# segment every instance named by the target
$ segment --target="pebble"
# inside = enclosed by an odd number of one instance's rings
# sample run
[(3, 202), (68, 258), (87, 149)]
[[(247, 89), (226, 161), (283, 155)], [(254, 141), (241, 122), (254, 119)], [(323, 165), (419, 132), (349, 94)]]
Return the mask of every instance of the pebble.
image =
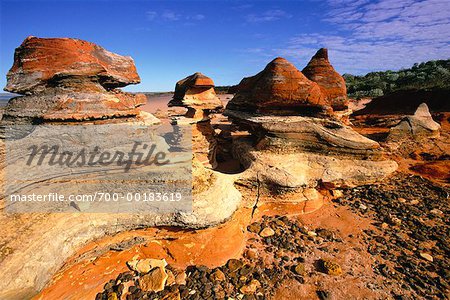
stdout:
[(247, 285), (245, 285), (240, 288), (241, 293), (246, 294), (244, 295), (254, 294), (260, 286), (261, 285), (259, 281), (255, 279), (254, 279)]
[(274, 235), (275, 234), (274, 230), (269, 227), (266, 227), (258, 234), (262, 237), (270, 237)]
[(294, 269), (295, 273), (302, 276), (306, 274), (306, 270), (304, 264), (300, 263), (296, 265)]
[(333, 197), (338, 198), (342, 198), (344, 195), (342, 191), (343, 190), (332, 190), (332, 193)]
[(337, 276), (342, 274), (342, 269), (340, 265), (334, 262), (327, 260), (321, 260), (321, 264), (325, 273), (329, 275)]
[(212, 275), (212, 280), (217, 281), (224, 281), (226, 278), (224, 273), (219, 269), (217, 269)]
[(317, 233), (313, 231), (308, 231), (307, 234), (308, 236), (315, 237), (317, 236)]
[(430, 254), (424, 253), (421, 252), (420, 255), (421, 257), (428, 261), (433, 262), (433, 258)]

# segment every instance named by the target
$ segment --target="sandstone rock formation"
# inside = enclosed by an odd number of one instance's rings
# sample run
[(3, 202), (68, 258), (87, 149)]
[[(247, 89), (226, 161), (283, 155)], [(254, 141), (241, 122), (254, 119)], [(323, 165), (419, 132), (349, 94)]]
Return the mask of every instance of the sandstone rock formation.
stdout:
[[(130, 142), (139, 137), (146, 137), (163, 148), (168, 147), (163, 136), (151, 132), (150, 126), (143, 126), (133, 132), (133, 126), (122, 126), (126, 124), (150, 125), (160, 122), (153, 115), (140, 111), (137, 107), (145, 102), (145, 96), (123, 93), (115, 88), (140, 82), (132, 59), (111, 53), (91, 43), (74, 39), (45, 39), (30, 37), (16, 51), (14, 65), (9, 73), (6, 90), (23, 94), (9, 102), (2, 120), (8, 126), (21, 123), (44, 124), (35, 127), (25, 134), (34, 134), (54, 145), (67, 145), (68, 140), (76, 145), (80, 136), (83, 143), (90, 145), (93, 140), (103, 144), (101, 148), (110, 150), (114, 147), (126, 147), (125, 138)], [(204, 184), (192, 192), (194, 198), (188, 211), (177, 208), (178, 203), (174, 203), (175, 210), (168, 212), (162, 210), (124, 213), (120, 206), (110, 206), (114, 213), (91, 213), (89, 208), (95, 207), (96, 203), (73, 205), (68, 202), (55, 203), (66, 213), (34, 212), (13, 217), (6, 211), (15, 205), (8, 201), (0, 201), (0, 221), (5, 228), (15, 228), (1, 233), (0, 243), (2, 252), (0, 259), (0, 299), (23, 299), (30, 298), (43, 288), (51, 277), (75, 251), (90, 241), (122, 231), (154, 226), (177, 226), (185, 228), (201, 228), (218, 224), (229, 218), (237, 208), (241, 200), (241, 194), (233, 187), (234, 177), (214, 173), (198, 163), (199, 167), (194, 167), (194, 182)], [(151, 189), (154, 178), (146, 178), (156, 170), (150, 166), (143, 166), (132, 169), (133, 181), (121, 170), (113, 174), (128, 177), (124, 178), (114, 177), (103, 182), (104, 177), (92, 177), (89, 170), (80, 168), (74, 172), (61, 167), (57, 173), (41, 172), (35, 167), (27, 175), (39, 176), (39, 182), (25, 183), (26, 179), (11, 187), (18, 193), (22, 191), (29, 193), (46, 194), (55, 187), (70, 194), (76, 195), (93, 193), (94, 183), (99, 182), (104, 190), (112, 188), (116, 191), (132, 187), (136, 192)], [(191, 171), (192, 153), (176, 156), (166, 173), (173, 180), (174, 174), (183, 170)], [(12, 139), (6, 147), (5, 140), (0, 140), (0, 147), (3, 161), (5, 148), (28, 149), (33, 139)], [(55, 122), (59, 124), (70, 124), (79, 129), (59, 136)], [(25, 163), (27, 155), (24, 151), (9, 157), (8, 162)], [(108, 131), (95, 133), (106, 122)], [(168, 176), (160, 176), (157, 181), (168, 182)], [(2, 170), (1, 183), (5, 186), (5, 170)], [(187, 182), (193, 179), (190, 171), (186, 177)]]
[(301, 72), (310, 80), (316, 82), (319, 86), (326, 100), (332, 107), (334, 111), (348, 110), (348, 103), (345, 79), (339, 74), (338, 74), (328, 60), (328, 50), (325, 48), (320, 48), (312, 58), (306, 67)]
[(269, 186), (276, 186), (275, 190), (286, 188), (300, 192), (299, 199), (305, 198), (302, 192), (305, 188), (315, 188), (321, 186), (353, 186), (378, 181), (395, 171), (397, 167), (396, 162), (383, 160), (381, 147), (378, 143), (362, 136), (345, 124), (348, 105), (345, 83), (340, 75), (335, 72), (328, 60), (326, 49), (320, 49), (304, 70), (305, 75), (284, 59), (278, 58), (269, 63), (263, 71), (253, 77), (242, 79), (237, 93), (227, 106), (225, 113), (240, 129), (251, 133), (251, 137), (236, 137), (233, 141), (233, 154), (247, 170), (249, 180), (256, 180)]
[(197, 72), (177, 82), (173, 99), (169, 102), (168, 106), (170, 107), (174, 106), (185, 107), (189, 110), (185, 116), (190, 117), (202, 118), (204, 112), (214, 111), (223, 107), (223, 106), (220, 100), (216, 95), (214, 88), (214, 83), (212, 79), (206, 76), (201, 73)]
[(168, 105), (169, 107), (173, 106), (186, 107), (188, 110), (185, 116), (179, 116), (172, 119), (172, 124), (185, 125), (192, 124), (193, 150), (196, 157), (206, 166), (214, 169), (217, 165), (216, 157), (217, 147), (217, 142), (214, 130), (211, 125), (210, 120), (210, 113), (222, 108), (224, 108), (220, 100), (216, 95), (214, 89), (214, 83), (212, 79), (206, 76), (201, 73), (197, 72), (177, 82), (173, 98)]
[(310, 115), (314, 115), (320, 113), (331, 113), (332, 110), (326, 101), (317, 83), (312, 82), (307, 78), (292, 64), (283, 58), (278, 57), (269, 63), (264, 70), (254, 76), (243, 79), (237, 88), (237, 93), (227, 105), (227, 110), (232, 110), (243, 111), (251, 113), (265, 113), (275, 115), (297, 115), (301, 114)]
[(388, 142), (399, 142), (415, 140), (419, 140), (425, 138), (434, 138), (439, 137), (440, 133), (440, 125), (434, 121), (429, 111), (428, 107), (426, 103), (421, 103), (418, 107), (414, 115), (404, 117), (398, 125), (391, 128), (389, 135), (387, 139)]
[(124, 93), (116, 88), (139, 83), (140, 79), (137, 73), (132, 58), (118, 55), (110, 52), (92, 43), (76, 39), (66, 38), (45, 38), (29, 37), (15, 50), (14, 63), (7, 75), (7, 84), (4, 90), (24, 95), (10, 100), (5, 110), (3, 118), (4, 121), (12, 120), (16, 123), (20, 120), (31, 122), (60, 121), (77, 121), (125, 117), (137, 117), (140, 113), (137, 107), (146, 103), (146, 97), (141, 94)]

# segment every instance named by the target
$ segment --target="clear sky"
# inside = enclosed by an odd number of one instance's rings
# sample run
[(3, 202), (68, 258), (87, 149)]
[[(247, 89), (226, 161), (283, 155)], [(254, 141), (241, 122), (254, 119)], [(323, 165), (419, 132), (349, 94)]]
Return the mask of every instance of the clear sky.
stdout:
[(410, 66), (414, 63), (434, 59), (450, 59), (450, 0), (350, 0), (222, 1), (173, 1), (169, 0), (163, 1), (94, 1), (16, 1), (0, 0), (1, 5), (0, 36), (0, 62), (1, 70), (0, 85), (5, 87), (5, 76), (13, 61), (14, 50), (29, 35), (41, 37), (75, 37), (96, 43), (113, 52), (133, 57), (142, 81), (139, 85), (124, 88), (129, 91), (162, 91), (173, 90), (176, 81), (194, 72), (199, 71), (213, 78), (217, 85), (229, 85), (238, 83), (243, 77), (253, 75), (261, 70), (269, 61), (278, 56), (282, 56), (293, 62), (299, 69), (303, 68), (316, 50), (322, 47), (328, 47), (331, 62), (340, 73), (362, 74), (376, 70), (397, 69)]

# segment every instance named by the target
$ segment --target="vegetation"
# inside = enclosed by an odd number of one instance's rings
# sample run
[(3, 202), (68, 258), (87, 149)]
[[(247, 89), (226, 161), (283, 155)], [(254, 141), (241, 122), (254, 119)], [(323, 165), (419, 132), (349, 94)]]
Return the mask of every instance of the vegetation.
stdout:
[(450, 88), (450, 59), (448, 60), (442, 60), (430, 61), (423, 63), (416, 63), (410, 68), (397, 71), (372, 72), (362, 76), (356, 76), (349, 74), (343, 74), (346, 82), (348, 94), (350, 98), (377, 97), (392, 93), (397, 91), (427, 89), (435, 89)]

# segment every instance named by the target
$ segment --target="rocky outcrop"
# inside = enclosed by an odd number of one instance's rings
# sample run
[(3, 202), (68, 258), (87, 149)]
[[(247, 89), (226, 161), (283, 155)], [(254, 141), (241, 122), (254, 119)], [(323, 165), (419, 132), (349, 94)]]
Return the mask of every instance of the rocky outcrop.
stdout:
[(14, 63), (7, 75), (7, 84), (4, 90), (24, 95), (11, 99), (5, 109), (3, 120), (16, 123), (20, 120), (28, 122), (67, 121), (81, 121), (125, 117), (137, 117), (140, 113), (138, 107), (146, 103), (146, 97), (141, 94), (132, 94), (122, 92), (116, 88), (139, 83), (140, 79), (137, 73), (132, 58), (112, 53), (95, 44), (78, 39), (64, 38), (45, 38), (29, 37), (15, 50)]
[(247, 112), (252, 113), (260, 113), (276, 115), (297, 115), (301, 114), (308, 115), (331, 113), (332, 109), (326, 101), (317, 83), (312, 82), (307, 78), (291, 63), (285, 59), (278, 57), (269, 63), (264, 70), (252, 77), (244, 78), (237, 87), (238, 91), (232, 99), (227, 105), (227, 109)]
[[(66, 201), (51, 203), (53, 210), (48, 211), (45, 205), (36, 209), (33, 203), (5, 201), (0, 201), (0, 221), (6, 229), (1, 232), (0, 279), (0, 299), (29, 299), (46, 285), (51, 277), (75, 251), (90, 241), (123, 231), (155, 226), (173, 226), (185, 228), (201, 228), (216, 225), (231, 217), (241, 201), (241, 195), (233, 186), (235, 177), (217, 173), (207, 169), (195, 159), (192, 167), (192, 152), (172, 151), (170, 164), (158, 167), (159, 174), (152, 165), (135, 165), (127, 172), (118, 169), (117, 165), (99, 166), (95, 177), (92, 166), (81, 164), (76, 170), (60, 166), (52, 170), (53, 163), (42, 167), (51, 171), (45, 172), (35, 166), (24, 168), (29, 154), (20, 149), (27, 149), (41, 139), (51, 145), (80, 150), (80, 145), (88, 147), (98, 145), (112, 153), (119, 148), (125, 154), (131, 150), (135, 141), (145, 141), (152, 145), (157, 145), (157, 150), (170, 148), (162, 130), (158, 131), (150, 126), (141, 126), (137, 129), (129, 124), (148, 125), (160, 122), (153, 115), (140, 111), (137, 107), (145, 102), (145, 96), (120, 92), (115, 88), (140, 82), (131, 58), (113, 54), (94, 44), (74, 39), (44, 39), (29, 37), (16, 51), (14, 65), (9, 73), (6, 90), (24, 94), (9, 101), (2, 122), (8, 128), (17, 123), (45, 123), (40, 126), (24, 126), (24, 136), (18, 139), (0, 140), (1, 158), (5, 160), (4, 149), (18, 149), (8, 156), (9, 170), (19, 169), (22, 173), (16, 174), (17, 184), (8, 183), (6, 190), (26, 194), (34, 193), (44, 195), (57, 190), (72, 195), (92, 195), (96, 192), (112, 192), (124, 195), (127, 189), (133, 190), (133, 194), (154, 191), (166, 192), (177, 184), (190, 183), (194, 176), (194, 191), (187, 196), (188, 206), (183, 208), (181, 202), (162, 201), (151, 209), (141, 210), (141, 205), (148, 206), (152, 202), (127, 203), (120, 200), (112, 205), (100, 202), (79, 203)], [(17, 208), (30, 209), (30, 213), (11, 217), (10, 211), (22, 211)], [(2, 170), (1, 183), (5, 187), (5, 181), (7, 171)], [(182, 139), (183, 132), (176, 132), (173, 140)], [(75, 126), (53, 126), (56, 122)], [(183, 189), (191, 192), (192, 187), (186, 184)], [(69, 128), (62, 134), (60, 127)], [(153, 273), (163, 281), (165, 277)], [(170, 210), (164, 209), (165, 205), (172, 206)], [(24, 138), (26, 134), (34, 138)]]
[(415, 140), (420, 140), (424, 138), (435, 138), (439, 137), (440, 133), (440, 125), (434, 121), (429, 111), (428, 107), (426, 103), (421, 103), (413, 115), (404, 117), (398, 125), (391, 128), (389, 135), (387, 139), (388, 142), (401, 142)]
[(361, 135), (345, 124), (348, 113), (348, 104), (344, 80), (329, 63), (326, 49), (322, 49), (317, 52), (303, 72), (298, 71), (293, 65), (281, 58), (277, 58), (268, 64), (264, 70), (253, 77), (242, 79), (237, 93), (227, 106), (225, 113), (240, 129), (250, 132), (250, 137), (236, 136), (233, 141), (233, 154), (247, 169), (244, 176), (251, 180), (255, 180), (279, 191), (285, 188), (300, 192), (298, 199), (305, 199), (301, 195), (304, 190), (321, 186), (341, 187), (371, 183), (382, 179), (396, 170), (397, 164), (392, 161), (384, 161), (382, 149), (378, 143)]
[(312, 58), (306, 67), (301, 72), (310, 80), (318, 84), (326, 100), (335, 111), (347, 110), (349, 102), (348, 103), (345, 79), (339, 74), (338, 74), (328, 60), (328, 50), (325, 48), (320, 48)]
[(186, 117), (202, 117), (204, 112), (208, 112), (223, 108), (223, 106), (220, 100), (216, 95), (214, 88), (214, 83), (212, 79), (206, 76), (201, 73), (197, 72), (181, 80), (176, 83), (175, 92), (173, 98), (168, 105), (169, 107), (176, 106), (189, 108)]
[(206, 166), (213, 169), (217, 167), (216, 155), (217, 149), (217, 142), (214, 130), (210, 124), (211, 113), (224, 107), (215, 93), (213, 80), (201, 73), (197, 72), (177, 82), (173, 98), (168, 104), (169, 107), (174, 106), (184, 107), (188, 109), (185, 115), (172, 118), (172, 124), (185, 125), (192, 125), (193, 148), (192, 149), (195, 154), (196, 158)]

